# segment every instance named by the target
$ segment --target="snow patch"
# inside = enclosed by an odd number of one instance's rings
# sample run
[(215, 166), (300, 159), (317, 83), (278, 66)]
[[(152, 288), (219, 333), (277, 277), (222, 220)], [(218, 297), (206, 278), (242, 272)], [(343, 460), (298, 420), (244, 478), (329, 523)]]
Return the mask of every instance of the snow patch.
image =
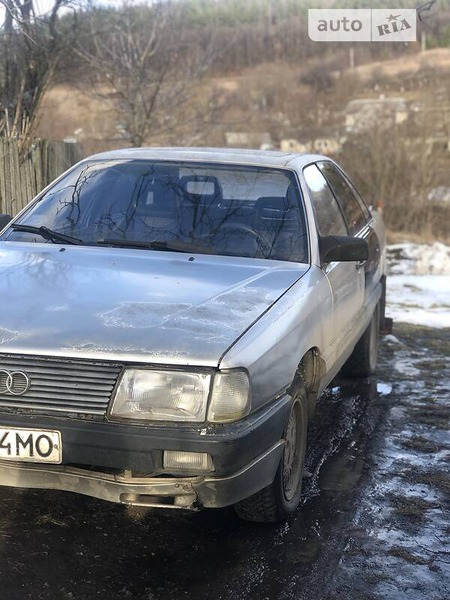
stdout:
[(388, 278), (387, 293), (387, 314), (398, 322), (405, 322), (417, 325), (433, 327), (450, 327), (450, 277), (442, 275), (395, 275)]
[(402, 346), (404, 346), (403, 342), (402, 342), (395, 336), (391, 334), (388, 334), (382, 337), (381, 340), (383, 343), (387, 343)]
[[(438, 328), (443, 327), (450, 327), (450, 247), (440, 242), (436, 242), (432, 244), (418, 244), (406, 243), (390, 245), (387, 249), (387, 258), (389, 273), (387, 284), (387, 315), (395, 321)], [(388, 342), (396, 343), (394, 336), (389, 336)]]
[(389, 395), (392, 391), (392, 385), (391, 385), (387, 383), (377, 383), (377, 392), (381, 395)]
[(436, 242), (432, 244), (418, 244), (406, 243), (390, 245), (387, 248), (387, 259), (390, 275), (401, 274), (421, 275), (428, 274), (443, 275), (450, 274), (450, 247), (440, 242)]

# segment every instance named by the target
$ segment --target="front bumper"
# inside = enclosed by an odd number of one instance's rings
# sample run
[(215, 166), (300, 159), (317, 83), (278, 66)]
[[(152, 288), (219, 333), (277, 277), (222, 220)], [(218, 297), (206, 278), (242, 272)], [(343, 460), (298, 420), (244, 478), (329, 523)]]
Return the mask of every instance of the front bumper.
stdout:
[[(0, 426), (58, 430), (62, 433), (63, 465), (36, 464), (0, 460), (0, 485), (25, 488), (55, 489), (75, 492), (105, 500), (132, 505), (195, 509), (201, 506), (215, 508), (231, 505), (251, 495), (272, 482), (280, 461), (284, 444), (283, 435), (291, 399), (287, 394), (259, 412), (238, 423), (201, 429), (185, 426), (173, 427), (155, 426), (147, 427), (114, 423), (97, 423), (57, 418), (10, 415), (0, 414)], [(162, 470), (162, 455), (164, 450), (176, 450), (196, 452), (206, 452), (213, 457), (214, 473), (197, 476), (171, 475)]]
[(217, 508), (231, 505), (269, 485), (273, 479), (279, 463), (284, 445), (283, 441), (279, 441), (275, 446), (233, 475), (224, 478), (210, 477), (192, 477), (188, 478), (168, 477), (158, 477), (138, 478), (101, 473), (65, 466), (47, 466), (26, 464), (19, 466), (15, 463), (5, 463), (0, 468), (0, 485), (23, 488), (54, 489), (74, 492), (108, 501), (137, 506), (195, 509), (200, 507)]

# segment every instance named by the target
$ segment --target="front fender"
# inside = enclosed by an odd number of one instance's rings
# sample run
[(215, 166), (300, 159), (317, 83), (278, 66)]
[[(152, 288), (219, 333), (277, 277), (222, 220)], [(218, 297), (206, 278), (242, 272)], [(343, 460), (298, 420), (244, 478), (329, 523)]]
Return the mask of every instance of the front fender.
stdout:
[(301, 360), (308, 350), (316, 347), (326, 363), (327, 359), (327, 349), (331, 346), (333, 312), (331, 291), (325, 276), (318, 267), (312, 266), (306, 274), (295, 284), (226, 352), (220, 363), (220, 368), (226, 369), (240, 367), (247, 368), (251, 380), (253, 404), (252, 409), (256, 410), (287, 389), (292, 382)]

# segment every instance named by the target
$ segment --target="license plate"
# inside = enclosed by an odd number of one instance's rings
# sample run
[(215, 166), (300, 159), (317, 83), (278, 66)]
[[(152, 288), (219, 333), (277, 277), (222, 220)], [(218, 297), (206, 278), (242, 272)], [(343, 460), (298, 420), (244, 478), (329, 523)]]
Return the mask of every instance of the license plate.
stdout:
[(0, 427), (0, 459), (7, 460), (33, 462), (54, 463), (59, 465), (62, 461), (61, 432), (52, 430), (44, 430), (9, 428)]

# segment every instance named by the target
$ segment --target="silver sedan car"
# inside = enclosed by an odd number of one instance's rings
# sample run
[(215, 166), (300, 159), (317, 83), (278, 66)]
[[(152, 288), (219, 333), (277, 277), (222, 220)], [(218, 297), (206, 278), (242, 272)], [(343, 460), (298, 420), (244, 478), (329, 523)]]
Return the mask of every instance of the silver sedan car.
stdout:
[(385, 277), (385, 233), (379, 214), (368, 208), (347, 176), (331, 159), (321, 156), (244, 150), (152, 148), (114, 151), (86, 158), (50, 185), (14, 218), (0, 215), (0, 485), (66, 490), (129, 505), (192, 509), (233, 505), (243, 519), (274, 522), (294, 513), (300, 501), (308, 424), (320, 394), (340, 370), (352, 376), (369, 376), (376, 367), (378, 333), (384, 319)]

